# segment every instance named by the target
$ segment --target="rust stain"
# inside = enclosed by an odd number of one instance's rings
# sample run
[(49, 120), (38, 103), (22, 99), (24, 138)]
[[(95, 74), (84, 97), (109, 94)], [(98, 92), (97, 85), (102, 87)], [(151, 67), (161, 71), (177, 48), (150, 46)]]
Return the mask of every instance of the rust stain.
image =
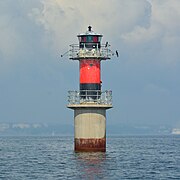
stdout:
[(93, 138), (89, 139), (79, 138), (75, 138), (75, 151), (78, 152), (105, 152), (106, 150), (106, 138)]

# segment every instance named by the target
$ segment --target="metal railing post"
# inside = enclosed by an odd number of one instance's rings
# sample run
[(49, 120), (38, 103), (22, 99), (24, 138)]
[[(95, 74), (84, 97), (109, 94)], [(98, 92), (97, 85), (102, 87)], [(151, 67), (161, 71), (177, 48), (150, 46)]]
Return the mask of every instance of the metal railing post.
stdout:
[[(81, 91), (68, 91), (68, 103), (71, 104), (79, 104), (89, 102), (91, 102), (99, 104), (107, 104), (111, 105), (112, 103), (112, 91), (108, 90), (110, 91), (104, 91), (104, 92), (97, 90), (83, 90)], [(92, 92), (94, 93), (91, 93)]]

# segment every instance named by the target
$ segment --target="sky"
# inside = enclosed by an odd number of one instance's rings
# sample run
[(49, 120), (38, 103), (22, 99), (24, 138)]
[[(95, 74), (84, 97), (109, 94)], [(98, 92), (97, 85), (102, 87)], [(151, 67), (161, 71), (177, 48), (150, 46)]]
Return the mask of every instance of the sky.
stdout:
[(113, 51), (118, 50), (120, 58), (113, 57), (110, 61), (102, 61), (102, 86), (103, 90), (113, 90), (113, 109), (107, 111), (107, 123), (114, 125), (125, 124), (129, 125), (146, 126), (152, 125), (159, 126), (180, 127), (180, 49), (180, 0), (99, 0), (95, 1), (83, 0), (14, 0), (0, 0), (0, 123), (6, 123), (23, 122), (32, 123), (36, 122), (47, 123), (73, 124), (73, 111), (66, 108), (67, 102), (67, 90), (79, 90), (79, 68), (78, 61), (70, 61), (67, 56), (61, 58), (60, 55), (68, 50), (70, 44), (78, 43), (77, 35), (86, 31), (90, 24), (95, 32), (103, 34), (103, 42), (109, 42)]

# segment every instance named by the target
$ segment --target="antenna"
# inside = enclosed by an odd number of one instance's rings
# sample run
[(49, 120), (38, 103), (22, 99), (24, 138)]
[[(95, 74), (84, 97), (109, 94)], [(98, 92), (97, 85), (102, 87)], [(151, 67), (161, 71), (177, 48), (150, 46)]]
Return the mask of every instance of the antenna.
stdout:
[(92, 29), (92, 27), (90, 26), (88, 26), (88, 31), (91, 31)]
[(69, 51), (70, 50), (67, 51), (63, 54), (61, 54), (61, 57), (64, 57)]

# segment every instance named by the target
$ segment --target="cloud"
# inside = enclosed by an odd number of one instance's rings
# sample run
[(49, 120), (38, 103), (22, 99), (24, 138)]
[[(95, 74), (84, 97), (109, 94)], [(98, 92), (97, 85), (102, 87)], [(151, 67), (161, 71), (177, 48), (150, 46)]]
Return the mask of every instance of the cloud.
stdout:
[(112, 41), (119, 38), (121, 34), (132, 30), (134, 26), (138, 24), (144, 26), (149, 25), (147, 12), (150, 6), (148, 2), (144, 0), (131, 0), (121, 1), (117, 0), (109, 1), (100, 0), (95, 2), (93, 1), (88, 1), (79, 0), (75, 1), (71, 0), (67, 1), (58, 0), (54, 1), (45, 0), (41, 0), (42, 5), (43, 3), (43, 8), (34, 8), (29, 15), (32, 19), (33, 17), (36, 23), (43, 27), (47, 34), (48, 41), (51, 41), (54, 47), (54, 48), (63, 47), (63, 43), (71, 42), (73, 43), (78, 41), (74, 38), (77, 32), (78, 33), (85, 31), (88, 25), (92, 25), (95, 31), (106, 34), (106, 37), (111, 38)]
[[(132, 55), (128, 56), (129, 60), (134, 58), (141, 59), (149, 56), (153, 54), (155, 59), (158, 59), (158, 62), (171, 64), (176, 63), (179, 61), (180, 54), (177, 47), (180, 45), (180, 38), (179, 34), (180, 26), (178, 22), (180, 21), (180, 14), (179, 12), (180, 4), (179, 0), (170, 1), (170, 0), (159, 1), (151, 0), (116, 0), (108, 1), (100, 0), (95, 2), (79, 0), (75, 1), (71, 0), (66, 1), (58, 0), (48, 1), (50, 0), (28, 1), (19, 0), (13, 1), (13, 2), (9, 0), (1, 2), (1, 9), (0, 24), (1, 30), (0, 37), (2, 40), (0, 43), (0, 56), (4, 59), (12, 59), (29, 48), (30, 50), (38, 43), (43, 48), (48, 48), (50, 53), (57, 55), (58, 50), (66, 51), (70, 43), (77, 43), (76, 35), (86, 30), (88, 25), (92, 25), (94, 30), (105, 35), (106, 40), (112, 42), (113, 46), (119, 50), (121, 54), (125, 54), (130, 51)], [(38, 34), (35, 39), (29, 38), (32, 31), (33, 35)]]
[[(180, 45), (180, 10), (180, 0), (174, 0), (101, 0), (96, 1), (72, 0), (5, 0), (0, 2), (0, 79), (1, 91), (4, 90), (1, 94), (1, 119), (9, 117), (9, 119), (15, 117), (8, 108), (12, 107), (12, 111), (17, 112), (17, 119), (21, 116), (22, 108), (26, 113), (22, 117), (27, 115), (30, 120), (30, 117), (37, 119), (33, 113), (28, 113), (30, 109), (38, 114), (43, 119), (53, 119), (46, 114), (43, 108), (50, 110), (52, 114), (57, 113), (56, 108), (59, 107), (59, 102), (53, 106), (49, 103), (44, 103), (47, 96), (46, 91), (53, 92), (54, 101), (59, 97), (61, 99), (65, 98), (66, 89), (78, 85), (78, 65), (68, 61), (58, 62), (60, 54), (68, 50), (68, 45), (72, 43), (78, 43), (76, 35), (85, 31), (88, 25), (92, 25), (94, 31), (98, 33), (104, 33), (103, 42), (107, 41), (110, 43), (113, 50), (118, 49), (121, 61), (103, 64), (103, 78), (106, 79), (103, 83), (103, 89), (106, 85), (112, 88), (114, 86), (114, 91), (117, 96), (129, 97), (137, 95), (137, 99), (142, 99), (141, 90), (143, 88), (145, 97), (150, 96), (148, 100), (161, 94), (165, 97), (168, 93), (169, 108), (175, 113), (172, 113), (175, 121), (179, 115), (179, 95), (179, 88), (180, 53), (179, 49)], [(128, 107), (123, 110), (127, 114), (134, 109), (134, 106)], [(118, 120), (119, 114), (115, 117), (114, 113), (117, 109), (113, 111), (112, 119)], [(117, 99), (117, 106), (123, 106), (123, 102)], [(64, 107), (65, 102), (61, 100), (61, 107)], [(26, 93), (26, 101), (22, 93)], [(132, 102), (133, 97), (126, 101)], [(29, 101), (29, 106), (23, 106)], [(176, 105), (170, 105), (176, 100)], [(138, 101), (136, 107), (141, 106)], [(165, 105), (159, 100), (161, 106)], [(145, 107), (148, 112), (150, 107)], [(18, 106), (16, 102), (21, 102)], [(129, 117), (134, 120), (134, 116)], [(39, 107), (42, 108), (40, 113)], [(4, 110), (6, 106), (6, 114)]]
[(40, 37), (39, 35), (43, 33), (42, 32), (38, 34), (39, 29), (37, 28), (39, 27), (34, 27), (33, 22), (29, 19), (27, 15), (28, 13), (34, 5), (37, 7), (40, 5), (33, 0), (32, 0), (30, 4), (29, 2), (22, 0), (17, 0), (15, 1), (8, 0), (4, 1), (0, 1), (0, 40), (1, 38), (0, 45), (0, 59), (1, 67), (0, 65), (1, 71), (2, 71), (6, 70), (12, 66), (22, 62), (32, 57), (32, 55), (37, 46), (37, 42)]
[(136, 25), (132, 31), (125, 34), (124, 35), (125, 40), (136, 41), (137, 39), (143, 42), (145, 40), (149, 39), (156, 38), (159, 36), (159, 32), (164, 35), (172, 35), (172, 36), (176, 35), (179, 31), (180, 26), (179, 23), (177, 23), (180, 18), (180, 14), (178, 10), (180, 7), (180, 3), (178, 0), (168, 1), (170, 0), (167, 0), (163, 1), (151, 1), (151, 10), (149, 16), (149, 23), (150, 23), (148, 27), (144, 27), (140, 25)]
[(169, 0), (162, 1), (148, 0), (136, 0), (118, 1), (120, 0), (106, 1), (100, 0), (95, 2), (93, 1), (85, 1), (81, 0), (73, 1), (71, 0), (67, 1), (57, 0), (53, 1), (45, 0), (40, 0), (43, 6), (40, 8), (34, 8), (28, 15), (35, 20), (38, 25), (42, 26), (46, 34), (45, 40), (51, 44), (51, 48), (55, 50), (67, 48), (68, 44), (77, 43), (75, 36), (77, 33), (85, 31), (88, 25), (92, 25), (95, 31), (104, 33), (107, 39), (109, 39), (114, 45), (114, 47), (119, 47), (122, 54), (127, 54), (127, 50), (132, 52), (132, 56), (129, 56), (130, 60), (134, 57), (141, 59), (149, 56), (153, 54), (155, 59), (157, 59), (159, 63), (166, 64), (173, 64), (178, 62), (180, 55), (177, 46), (179, 46), (179, 34), (180, 24), (179, 26), (180, 14), (179, 12), (180, 4), (179, 0), (173, 0), (173, 2)]
[[(180, 15), (179, 11), (180, 5), (180, 1), (176, 0), (170, 1), (171, 0), (159, 1), (152, 0), (151, 2), (150, 0), (151, 8), (151, 12), (149, 18), (149, 22), (150, 22), (149, 26), (145, 27), (140, 25), (136, 25), (132, 31), (122, 34), (121, 37), (124, 42), (127, 46), (131, 47), (132, 53), (138, 50), (139, 55), (143, 53), (136, 47), (139, 46), (143, 51), (144, 47), (147, 47), (151, 49), (151, 53), (157, 61), (163, 64), (173, 64), (179, 62), (180, 62), (180, 53), (177, 48), (180, 44), (180, 32), (179, 34), (180, 27), (180, 23), (176, 23), (180, 21)], [(148, 57), (148, 54), (144, 53), (144, 57)], [(158, 49), (157, 47), (158, 44)]]
[(68, 48), (68, 44), (67, 43), (73, 42), (72, 38), (76, 36), (75, 35), (71, 33), (81, 24), (77, 24), (78, 19), (79, 17), (78, 12), (73, 9), (75, 8), (67, 7), (65, 5), (69, 3), (64, 3), (60, 4), (59, 1), (53, 1), (43, 0), (41, 1), (42, 5), (42, 8), (33, 8), (31, 12), (28, 15), (31, 19), (35, 21), (37, 25), (41, 26), (44, 30), (45, 34), (44, 38), (44, 42), (48, 44), (51, 51), (52, 50), (56, 51), (59, 49)]

